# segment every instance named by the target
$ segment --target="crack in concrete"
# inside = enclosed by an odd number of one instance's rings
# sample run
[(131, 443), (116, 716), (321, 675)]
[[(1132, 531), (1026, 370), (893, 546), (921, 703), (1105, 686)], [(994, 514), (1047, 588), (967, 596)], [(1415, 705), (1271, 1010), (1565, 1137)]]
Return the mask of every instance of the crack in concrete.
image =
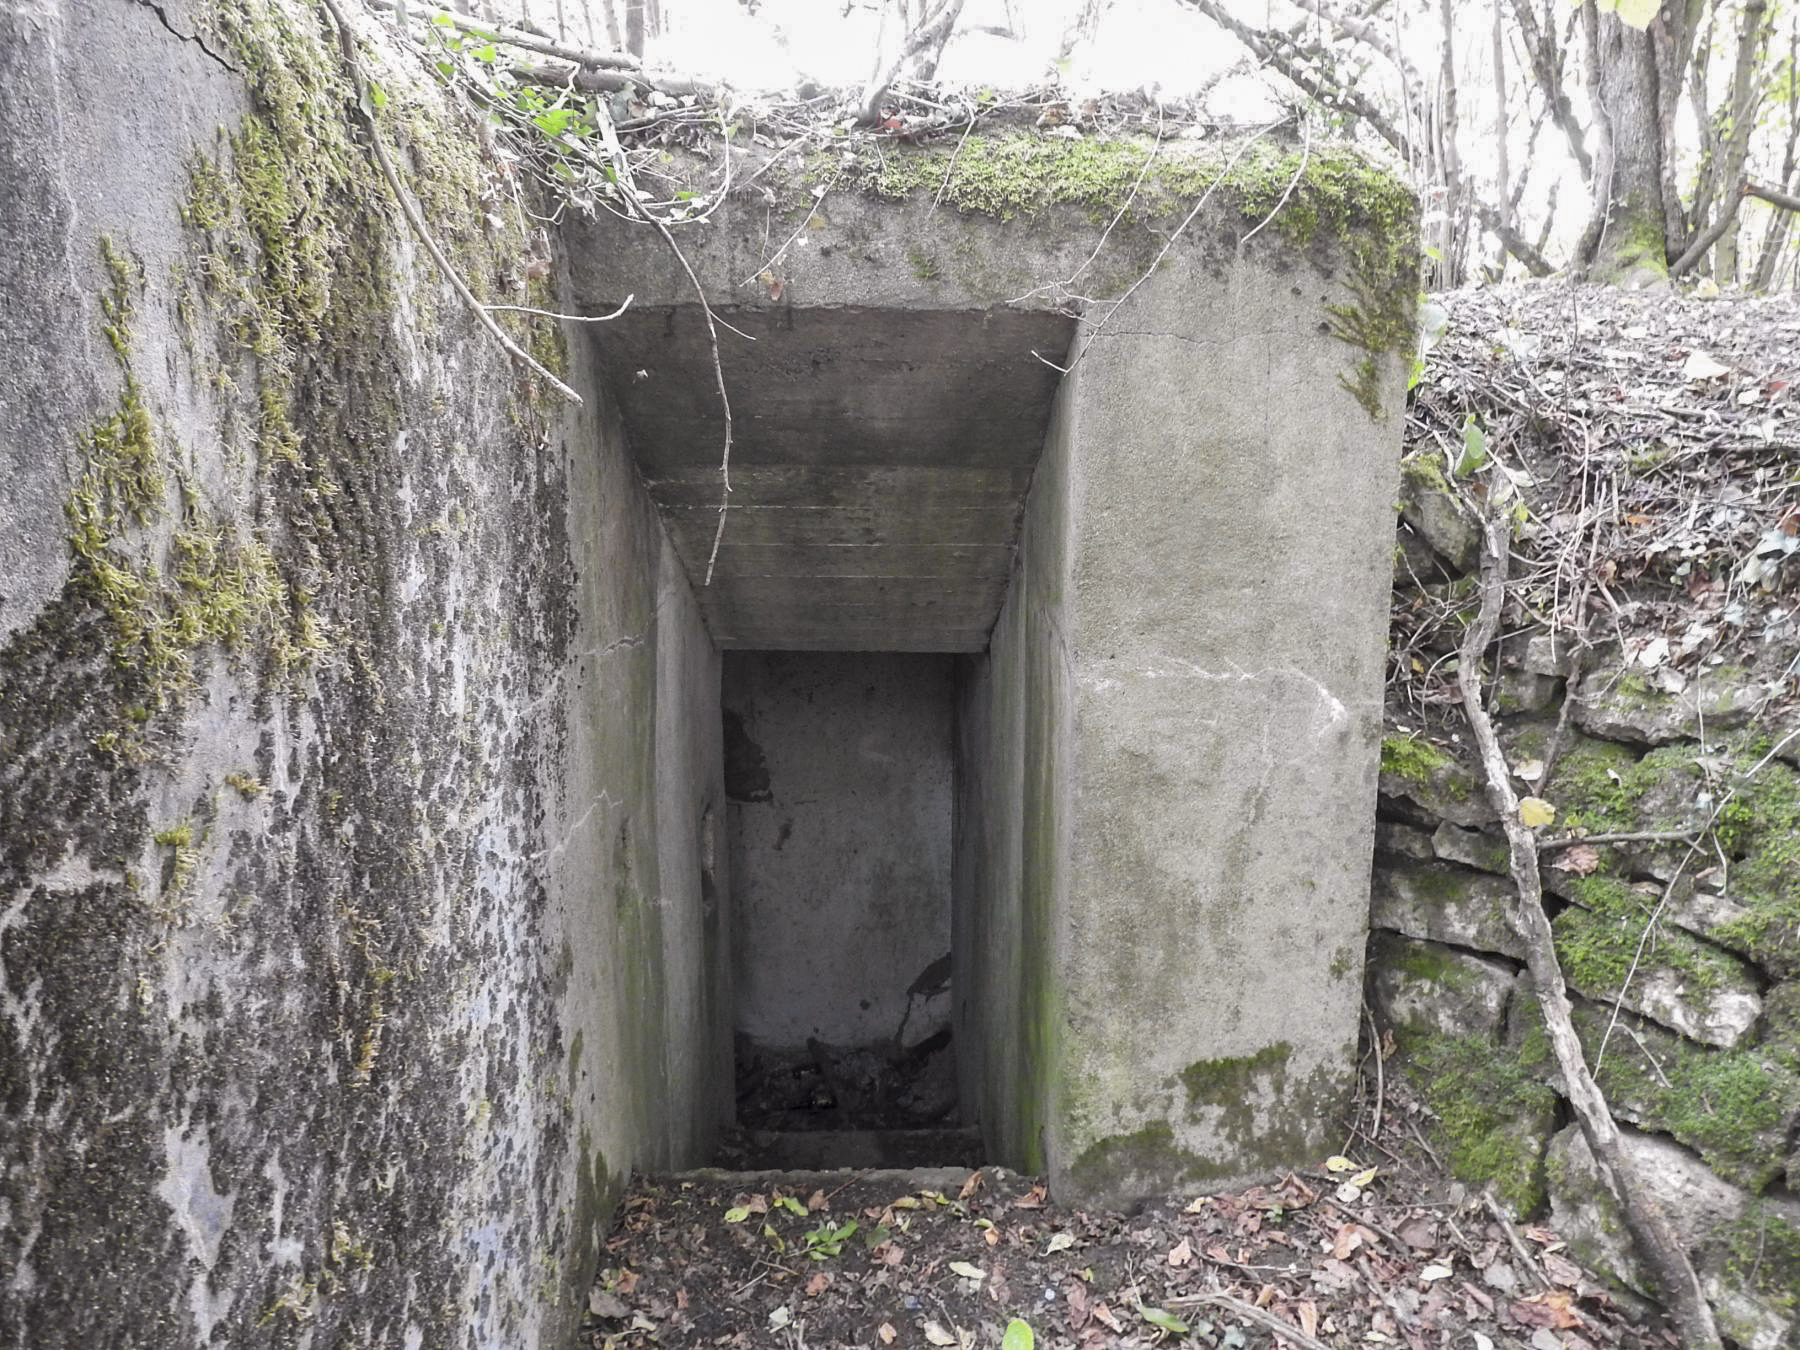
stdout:
[[(1348, 709), (1325, 684), (1295, 667), (1266, 667), (1253, 671), (1247, 671), (1233, 663), (1230, 672), (1209, 671), (1186, 659), (1159, 654), (1159, 659), (1181, 669), (1184, 674), (1208, 680), (1248, 683), (1276, 677), (1297, 681), (1311, 688), (1324, 715), (1323, 725), (1316, 723), (1312, 732), (1316, 736), (1349, 720)], [(1153, 669), (1145, 673), (1155, 679), (1162, 673)]]
[(194, 45), (222, 67), (235, 75), (242, 75), (242, 71), (213, 50), (198, 33), (188, 34), (177, 29), (168, 17), (164, 5), (152, 0), (136, 0), (137, 4), (153, 12), (165, 30), (183, 42)]
[(535, 863), (554, 857), (564, 852), (574, 838), (584, 830), (597, 812), (604, 808), (618, 809), (623, 804), (602, 790), (592, 798), (587, 810), (564, 833), (561, 839), (549, 848), (528, 855), (529, 861)]

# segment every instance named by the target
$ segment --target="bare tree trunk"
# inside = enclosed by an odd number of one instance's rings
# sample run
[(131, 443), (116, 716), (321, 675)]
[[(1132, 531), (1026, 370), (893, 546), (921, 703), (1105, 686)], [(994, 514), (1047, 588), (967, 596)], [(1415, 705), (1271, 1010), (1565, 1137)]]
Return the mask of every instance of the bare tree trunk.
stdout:
[[(1745, 0), (1734, 68), (1730, 110), (1730, 127), (1724, 150), (1721, 177), (1728, 191), (1742, 179), (1763, 88), (1757, 72), (1770, 30), (1768, 0)], [(1738, 230), (1736, 217), (1715, 246), (1713, 277), (1722, 284), (1736, 281), (1738, 272)]]
[(640, 59), (644, 57), (646, 40), (659, 34), (661, 30), (660, 0), (625, 0), (625, 38), (626, 50)]
[(599, 0), (602, 10), (603, 20), (609, 48), (615, 51), (624, 50), (624, 39), (620, 24), (615, 0)]
[[(1800, 24), (1796, 24), (1790, 33), (1790, 46), (1787, 64), (1787, 135), (1779, 184), (1782, 191), (1793, 191), (1797, 142), (1800, 138), (1800, 77)], [(1768, 291), (1773, 284), (1777, 263), (1788, 239), (1791, 218), (1787, 212), (1772, 212), (1751, 283), (1752, 290)]]
[(1110, 8), (1112, 0), (1082, 0), (1081, 5), (1065, 29), (1059, 47), (1056, 59), (1060, 62), (1070, 60), (1078, 46), (1090, 44), (1097, 33), (1099, 22), (1105, 11)]
[[(1510, 125), (1505, 57), (1504, 16), (1507, 0), (1494, 0), (1491, 40), (1495, 100), (1494, 143), (1497, 209), (1503, 224), (1512, 226), (1510, 157), (1508, 144)], [(1507, 258), (1506, 250), (1501, 246), (1493, 269), (1496, 279), (1504, 274)]]
[(1594, 279), (1640, 285), (1663, 279), (1679, 238), (1673, 238), (1663, 190), (1665, 137), (1661, 118), (1665, 100), (1656, 44), (1652, 32), (1633, 30), (1612, 13), (1599, 14), (1585, 4), (1582, 18), (1587, 29), (1590, 84), (1597, 125), (1605, 125), (1604, 147), (1596, 156), (1590, 221), (1578, 247), (1577, 260)]

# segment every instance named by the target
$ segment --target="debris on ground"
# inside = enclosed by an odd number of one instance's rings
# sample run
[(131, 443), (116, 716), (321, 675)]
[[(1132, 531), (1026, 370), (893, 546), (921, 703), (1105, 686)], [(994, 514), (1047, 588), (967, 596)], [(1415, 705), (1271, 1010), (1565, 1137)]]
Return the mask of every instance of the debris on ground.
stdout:
[[(1354, 1130), (1350, 1149), (1275, 1181), (1230, 1194), (1177, 1193), (1126, 1213), (1061, 1205), (1040, 1181), (997, 1168), (871, 1173), (698, 1173), (638, 1180), (624, 1202), (592, 1293), (581, 1343), (593, 1347), (707, 1346), (1053, 1348), (1344, 1346), (1470, 1347), (1474, 1350), (1664, 1350), (1675, 1343), (1661, 1325), (1618, 1300), (1576, 1262), (1549, 1227), (1513, 1224), (1493, 1201), (1446, 1178), (1421, 1141), (1373, 1140)], [(1402, 1085), (1384, 1107), (1391, 1133), (1418, 1128)]]

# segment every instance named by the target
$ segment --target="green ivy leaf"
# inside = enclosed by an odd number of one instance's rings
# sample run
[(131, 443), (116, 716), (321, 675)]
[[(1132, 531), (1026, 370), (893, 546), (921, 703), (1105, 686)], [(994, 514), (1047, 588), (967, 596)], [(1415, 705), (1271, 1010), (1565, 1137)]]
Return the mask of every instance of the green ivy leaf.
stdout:
[(1002, 1341), (1001, 1350), (1035, 1350), (1035, 1337), (1032, 1328), (1023, 1320), (1015, 1318), (1008, 1322)]
[(1465, 417), (1463, 432), (1464, 445), (1462, 454), (1452, 469), (1453, 476), (1462, 477), (1479, 469), (1488, 461), (1485, 432), (1471, 413)]
[(1138, 1312), (1145, 1321), (1166, 1332), (1179, 1335), (1186, 1334), (1190, 1329), (1187, 1323), (1177, 1316), (1162, 1308), (1149, 1306), (1140, 1306)]

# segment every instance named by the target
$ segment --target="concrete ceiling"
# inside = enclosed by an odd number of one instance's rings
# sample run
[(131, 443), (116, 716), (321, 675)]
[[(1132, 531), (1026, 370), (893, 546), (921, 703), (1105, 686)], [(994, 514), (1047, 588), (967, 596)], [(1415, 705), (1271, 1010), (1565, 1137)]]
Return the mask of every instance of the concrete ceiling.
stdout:
[(733, 422), (730, 507), (711, 585), (704, 580), (718, 517), (723, 420), (703, 316), (696, 306), (632, 309), (596, 335), (643, 478), (664, 517), (714, 640), (724, 648), (973, 651), (984, 649), (1004, 595), (1027, 489), (1040, 452), (1059, 375), (1045, 361), (1063, 361), (1075, 321), (1049, 312), (788, 307), (718, 311), (755, 341), (721, 330), (721, 357)]

